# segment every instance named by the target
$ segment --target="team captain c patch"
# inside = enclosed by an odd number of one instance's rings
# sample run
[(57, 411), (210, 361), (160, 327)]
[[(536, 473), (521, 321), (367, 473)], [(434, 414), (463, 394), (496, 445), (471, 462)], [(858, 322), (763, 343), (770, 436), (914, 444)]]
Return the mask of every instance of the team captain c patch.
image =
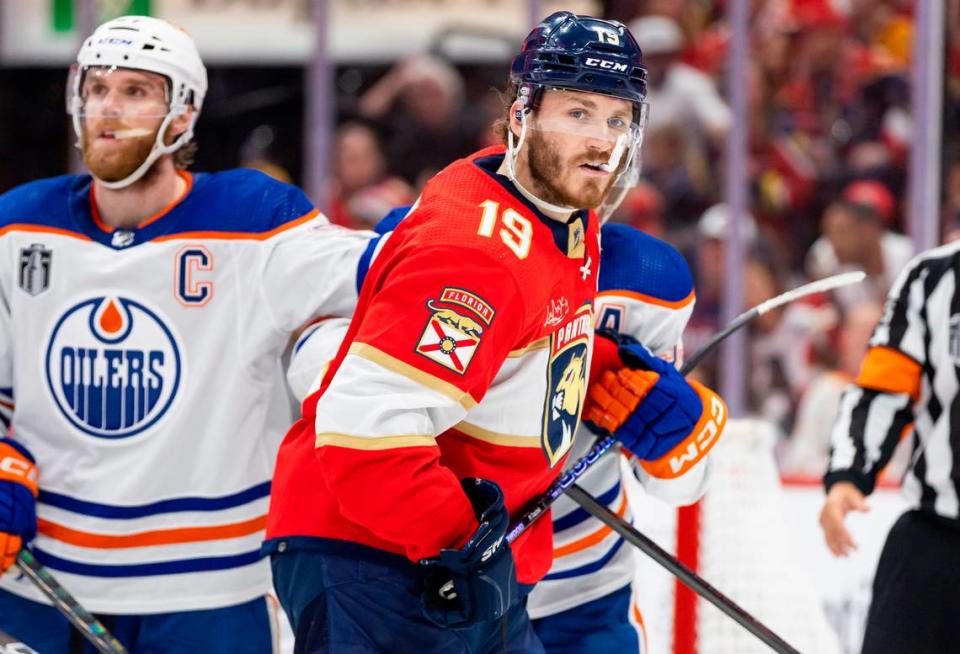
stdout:
[(443, 291), (439, 299), (440, 303), (457, 305), (470, 308), (475, 318), (467, 316), (464, 312), (437, 305), (432, 299), (427, 302), (427, 307), (432, 311), (415, 350), (420, 354), (461, 375), (465, 373), (482, 338), (485, 327), (490, 325), (495, 313), (492, 307), (475, 294), (465, 290), (447, 287)]

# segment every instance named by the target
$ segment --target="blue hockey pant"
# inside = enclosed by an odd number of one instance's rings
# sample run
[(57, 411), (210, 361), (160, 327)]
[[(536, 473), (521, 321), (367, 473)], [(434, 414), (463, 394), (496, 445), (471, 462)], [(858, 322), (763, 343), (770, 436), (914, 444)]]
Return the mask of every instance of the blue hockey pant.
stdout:
[[(141, 615), (95, 615), (123, 645), (130, 654), (270, 654), (275, 653), (275, 600), (263, 596), (248, 602), (224, 608)], [(65, 617), (55, 608), (29, 600), (0, 589), (0, 629), (43, 654), (96, 654), (96, 649), (77, 631), (73, 629)]]
[(533, 620), (532, 624), (547, 654), (595, 654), (601, 652), (615, 652), (619, 654), (647, 654), (646, 649), (641, 647), (642, 627), (633, 613), (631, 589), (629, 585), (621, 589), (597, 599), (556, 614)]
[(469, 629), (455, 630), (440, 628), (421, 615), (420, 600), (423, 585), (421, 571), (409, 561), (351, 557), (313, 551), (296, 550), (272, 555), (274, 582), (280, 602), (294, 626), (296, 637), (295, 654), (394, 654), (401, 652), (419, 654), (543, 654), (543, 650), (533, 631), (525, 609), (526, 599), (517, 602), (501, 620), (479, 623)]

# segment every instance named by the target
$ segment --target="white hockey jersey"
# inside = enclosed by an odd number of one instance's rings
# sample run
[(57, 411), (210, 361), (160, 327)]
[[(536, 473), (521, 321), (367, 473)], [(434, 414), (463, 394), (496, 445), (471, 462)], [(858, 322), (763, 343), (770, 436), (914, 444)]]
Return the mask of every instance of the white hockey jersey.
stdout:
[[(110, 229), (97, 217), (89, 176), (66, 176), (28, 184), (0, 196), (0, 407), (0, 418), (35, 457), (40, 472), (39, 529), (32, 546), (36, 555), (90, 611), (110, 613), (163, 612), (228, 606), (262, 595), (270, 588), (270, 568), (260, 553), (276, 448), (293, 419), (281, 358), (297, 329), (321, 315), (350, 315), (357, 300), (356, 271), (373, 234), (332, 227), (299, 190), (252, 171), (238, 170), (216, 174), (183, 175), (189, 187), (177, 202), (134, 229)], [(12, 572), (0, 579), (0, 587), (42, 602), (31, 583)]]

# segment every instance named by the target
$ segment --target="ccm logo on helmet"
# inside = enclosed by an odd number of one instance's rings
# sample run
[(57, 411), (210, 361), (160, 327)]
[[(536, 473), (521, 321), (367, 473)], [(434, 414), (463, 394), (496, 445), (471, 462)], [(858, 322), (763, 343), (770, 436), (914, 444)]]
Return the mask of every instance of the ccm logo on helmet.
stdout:
[(611, 70), (615, 72), (627, 72), (628, 68), (627, 64), (612, 61), (588, 57), (584, 60), (584, 64), (591, 67), (604, 69), (605, 70)]
[(132, 40), (116, 37), (105, 37), (98, 40), (96, 44), (123, 45), (132, 45), (133, 41)]
[(691, 464), (696, 462), (711, 449), (722, 425), (725, 421), (725, 405), (715, 396), (710, 397), (710, 417), (692, 442), (689, 442), (685, 450), (669, 459), (671, 472), (675, 475)]

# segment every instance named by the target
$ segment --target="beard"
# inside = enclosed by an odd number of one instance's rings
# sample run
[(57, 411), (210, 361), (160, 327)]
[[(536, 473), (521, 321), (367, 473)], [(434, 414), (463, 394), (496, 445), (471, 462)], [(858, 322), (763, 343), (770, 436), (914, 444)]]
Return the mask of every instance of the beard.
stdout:
[(126, 125), (100, 125), (95, 130), (83, 129), (82, 152), (84, 162), (91, 174), (98, 179), (107, 182), (116, 182), (124, 179), (133, 173), (146, 159), (153, 147), (157, 134), (157, 130), (152, 131), (149, 135), (132, 137), (117, 140), (109, 149), (96, 141), (95, 134), (104, 129), (126, 129)]
[(551, 142), (539, 130), (529, 130), (527, 135), (530, 175), (537, 188), (532, 190), (535, 195), (548, 203), (580, 209), (595, 209), (599, 207), (616, 177), (613, 173), (605, 179), (584, 179), (574, 191), (561, 185), (564, 173), (564, 166), (561, 155), (555, 144)]

